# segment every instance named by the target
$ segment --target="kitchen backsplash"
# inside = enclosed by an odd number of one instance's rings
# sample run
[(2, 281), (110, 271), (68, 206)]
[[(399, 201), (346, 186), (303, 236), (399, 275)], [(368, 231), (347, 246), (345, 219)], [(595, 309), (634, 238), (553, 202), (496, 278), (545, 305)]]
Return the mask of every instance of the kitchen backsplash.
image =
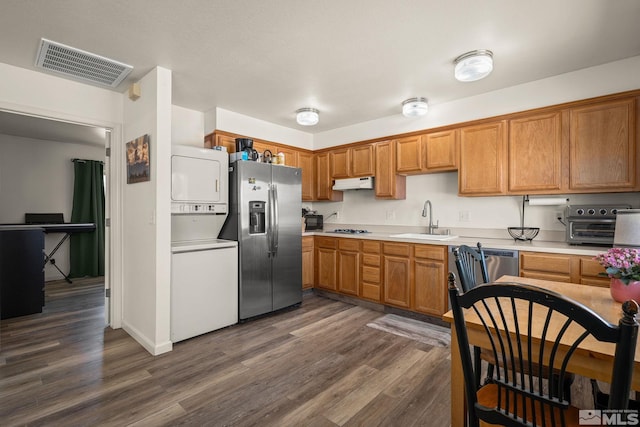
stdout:
[[(334, 212), (339, 214), (325, 220), (327, 224), (393, 225), (404, 226), (427, 226), (429, 219), (421, 216), (425, 200), (431, 200), (433, 207), (433, 222), (439, 221), (440, 227), (459, 228), (505, 229), (510, 226), (519, 226), (522, 196), (474, 197), (458, 197), (457, 172), (424, 175), (408, 176), (406, 182), (407, 187), (406, 200), (381, 200), (375, 199), (373, 190), (346, 191), (342, 202), (319, 202), (303, 204), (327, 216)], [(559, 206), (530, 206), (526, 204), (524, 225), (551, 231), (564, 231), (564, 227), (556, 218), (556, 212), (564, 212), (565, 205)], [(570, 204), (581, 204), (596, 203), (600, 204), (623, 203), (630, 204), (635, 208), (640, 208), (640, 193), (609, 193), (605, 194), (575, 194), (567, 195)]]

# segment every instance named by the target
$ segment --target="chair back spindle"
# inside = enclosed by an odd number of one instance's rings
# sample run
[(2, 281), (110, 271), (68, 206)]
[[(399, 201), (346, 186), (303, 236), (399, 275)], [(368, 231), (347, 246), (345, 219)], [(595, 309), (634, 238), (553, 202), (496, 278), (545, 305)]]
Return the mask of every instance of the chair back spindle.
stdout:
[[(636, 318), (638, 304), (632, 300), (623, 304), (623, 315), (618, 325), (613, 325), (585, 306), (554, 292), (533, 286), (514, 283), (489, 283), (478, 286), (460, 294), (453, 273), (449, 273), (449, 291), (466, 387), (465, 387), (471, 426), (477, 426), (480, 419), (490, 423), (511, 426), (529, 425), (538, 426), (557, 426), (578, 425), (578, 410), (571, 405), (560, 384), (571, 374), (568, 370), (578, 347), (586, 340), (614, 343), (616, 347), (611, 383), (610, 409), (627, 409), (638, 329)], [(477, 340), (482, 339), (488, 352), (495, 360), (493, 373), (482, 385), (478, 384), (476, 369), (481, 368), (472, 362), (469, 344), (470, 333)]]

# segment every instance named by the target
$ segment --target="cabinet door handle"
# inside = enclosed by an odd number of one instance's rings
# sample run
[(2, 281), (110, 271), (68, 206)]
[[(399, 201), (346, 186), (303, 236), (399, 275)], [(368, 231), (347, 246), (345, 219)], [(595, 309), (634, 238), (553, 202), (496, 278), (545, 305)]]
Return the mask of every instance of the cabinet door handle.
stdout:
[(216, 192), (219, 192), (219, 180), (217, 179), (216, 178), (215, 183)]

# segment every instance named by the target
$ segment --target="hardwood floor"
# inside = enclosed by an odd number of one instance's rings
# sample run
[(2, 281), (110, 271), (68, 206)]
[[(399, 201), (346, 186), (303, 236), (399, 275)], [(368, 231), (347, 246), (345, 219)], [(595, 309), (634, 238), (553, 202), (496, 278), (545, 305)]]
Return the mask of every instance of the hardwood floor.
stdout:
[(93, 425), (122, 426), (192, 425), (201, 426), (449, 426), (450, 364), (449, 347), (435, 347), (365, 326), (383, 313), (310, 294), (305, 296), (302, 307), (233, 326), (175, 344), (172, 352), (154, 358), (123, 331), (103, 327), (103, 288), (101, 283), (76, 281), (72, 286), (62, 282), (47, 283), (45, 311), (41, 314), (2, 321), (0, 328), (0, 425), (66, 426)]

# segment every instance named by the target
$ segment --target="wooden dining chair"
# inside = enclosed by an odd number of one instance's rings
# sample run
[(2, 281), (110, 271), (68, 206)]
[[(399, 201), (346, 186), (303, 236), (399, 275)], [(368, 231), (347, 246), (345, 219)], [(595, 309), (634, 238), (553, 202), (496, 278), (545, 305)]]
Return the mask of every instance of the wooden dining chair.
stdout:
[[(579, 411), (565, 399), (561, 387), (559, 396), (554, 396), (555, 381), (562, 381), (579, 345), (587, 339), (616, 344), (611, 379), (611, 392), (608, 404), (608, 409), (627, 409), (639, 325), (635, 318), (639, 308), (635, 300), (622, 303), (623, 314), (618, 325), (611, 324), (584, 305), (554, 292), (533, 286), (514, 283), (489, 283), (478, 286), (464, 293), (460, 293), (453, 273), (449, 273), (449, 292), (465, 385), (466, 400), (470, 426), (477, 427), (481, 419), (487, 423), (510, 426), (579, 426)], [(487, 344), (497, 363), (492, 377), (481, 387), (477, 384), (470, 352), (469, 332)], [(556, 368), (559, 372), (559, 379), (554, 375), (545, 366)]]
[[(477, 242), (477, 250), (464, 244), (454, 248), (453, 252), (460, 282), (463, 292), (466, 292), (479, 284), (491, 282), (488, 272), (484, 252), (481, 243)], [(493, 372), (493, 365), (490, 357), (486, 351), (483, 356), (481, 347), (474, 347), (474, 365), (480, 367), (482, 359), (487, 361), (487, 376), (491, 376)], [(482, 373), (482, 369), (475, 369), (476, 380), (479, 385)]]
[[(491, 281), (487, 266), (486, 259), (481, 243), (477, 242), (477, 250), (464, 244), (454, 249), (455, 262), (458, 272), (460, 282), (463, 292), (467, 291), (482, 283), (487, 283)], [(487, 350), (483, 350), (478, 347), (474, 347), (474, 364), (479, 365), (483, 359), (487, 364), (487, 376), (492, 377), (495, 361)], [(556, 382), (556, 389), (554, 393), (559, 394), (558, 388), (562, 388), (565, 398), (571, 402), (571, 386), (574, 381), (575, 375), (571, 374), (565, 377), (562, 382)], [(476, 378), (479, 385), (482, 373), (482, 369), (475, 369)], [(557, 371), (552, 374), (559, 376)]]
[(485, 255), (481, 243), (477, 242), (477, 250), (466, 245), (461, 245), (454, 249), (455, 263), (458, 271), (458, 275), (463, 292), (465, 292), (481, 283), (487, 283), (491, 281), (487, 268)]

